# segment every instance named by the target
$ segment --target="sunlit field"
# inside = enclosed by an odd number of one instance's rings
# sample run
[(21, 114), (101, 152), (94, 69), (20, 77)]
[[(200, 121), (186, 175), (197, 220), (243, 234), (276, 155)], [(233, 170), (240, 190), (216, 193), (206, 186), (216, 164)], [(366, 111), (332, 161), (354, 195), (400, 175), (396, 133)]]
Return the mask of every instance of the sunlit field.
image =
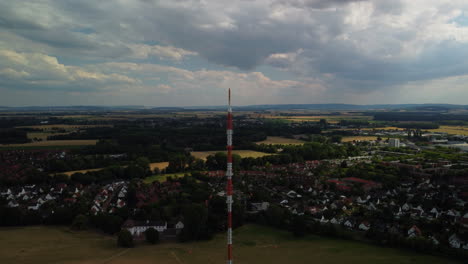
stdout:
[[(233, 154), (237, 154), (241, 156), (242, 158), (251, 157), (255, 158), (269, 155), (273, 155), (272, 154), (250, 150), (233, 150)], [(213, 155), (217, 153), (218, 152), (227, 152), (225, 151), (195, 151), (190, 154), (196, 158), (202, 159), (206, 159), (209, 155)]]

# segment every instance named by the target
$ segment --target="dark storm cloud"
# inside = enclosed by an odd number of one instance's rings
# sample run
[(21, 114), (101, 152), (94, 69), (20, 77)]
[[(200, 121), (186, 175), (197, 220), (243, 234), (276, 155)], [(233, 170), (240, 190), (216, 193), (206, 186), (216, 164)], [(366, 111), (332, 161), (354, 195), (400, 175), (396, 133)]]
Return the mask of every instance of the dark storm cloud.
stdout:
[[(333, 92), (335, 87), (359, 90), (380, 90), (414, 81), (421, 81), (467, 74), (468, 33), (450, 23), (468, 4), (441, 4), (436, 1), (429, 1), (434, 7), (423, 1), (353, 0), (311, 0), (203, 1), (189, 0), (167, 1), (104, 1), (44, 0), (40, 1), (4, 1), (0, 3), (0, 34), (7, 32), (5, 39), (0, 39), (0, 48), (15, 49), (17, 38), (8, 39), (9, 34), (30, 41), (21, 47), (31, 44), (27, 52), (33, 53), (38, 47), (44, 53), (60, 60), (66, 57), (66, 64), (86, 61), (95, 63), (116, 62), (155, 63), (157, 58), (172, 58), (179, 61), (185, 56), (200, 56), (223, 70), (237, 68), (242, 71), (251, 72), (265, 64), (293, 74), (297, 79), (318, 78), (328, 83)], [(19, 67), (16, 73), (4, 68), (4, 74), (22, 75)], [(298, 88), (302, 83), (284, 86)], [(186, 50), (178, 53), (177, 48)]]

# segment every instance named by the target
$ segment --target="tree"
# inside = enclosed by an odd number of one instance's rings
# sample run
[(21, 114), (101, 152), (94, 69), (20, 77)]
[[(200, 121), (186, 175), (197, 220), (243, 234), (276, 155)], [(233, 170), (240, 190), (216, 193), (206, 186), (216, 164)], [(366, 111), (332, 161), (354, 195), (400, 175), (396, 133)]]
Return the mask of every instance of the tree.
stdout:
[(88, 224), (88, 219), (85, 215), (81, 214), (80, 214), (75, 217), (73, 222), (71, 228), (77, 230), (83, 230), (87, 228)]
[(159, 243), (159, 233), (156, 229), (152, 228), (150, 228), (145, 231), (145, 235), (146, 241), (152, 244), (156, 244)]
[(131, 233), (127, 230), (126, 229), (122, 229), (118, 234), (117, 244), (121, 247), (125, 247), (129, 248), (134, 246), (133, 238)]

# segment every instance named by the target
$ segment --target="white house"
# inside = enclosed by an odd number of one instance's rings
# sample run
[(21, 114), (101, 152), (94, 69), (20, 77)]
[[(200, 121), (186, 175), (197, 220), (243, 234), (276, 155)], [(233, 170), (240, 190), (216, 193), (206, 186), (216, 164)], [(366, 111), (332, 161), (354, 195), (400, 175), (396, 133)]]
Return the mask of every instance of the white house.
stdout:
[(349, 228), (352, 229), (354, 225), (353, 224), (351, 221), (347, 220), (344, 224), (344, 226)]
[(421, 232), (419, 228), (415, 225), (413, 225), (408, 231), (407, 233), (410, 238), (412, 237), (421, 236), (422, 233)]
[(366, 231), (370, 229), (370, 225), (367, 221), (363, 221), (359, 226), (358, 228), (361, 230)]
[(144, 233), (144, 232), (150, 228), (153, 228), (159, 232), (164, 232), (167, 228), (167, 222), (156, 222), (152, 221), (140, 222), (136, 222), (132, 220), (128, 220), (124, 223), (123, 227), (127, 229), (132, 235), (133, 236), (139, 236)]
[(453, 234), (453, 235), (449, 237), (449, 243), (452, 248), (457, 248), (457, 249), (461, 247), (462, 243), (459, 238), (458, 238), (456, 234)]

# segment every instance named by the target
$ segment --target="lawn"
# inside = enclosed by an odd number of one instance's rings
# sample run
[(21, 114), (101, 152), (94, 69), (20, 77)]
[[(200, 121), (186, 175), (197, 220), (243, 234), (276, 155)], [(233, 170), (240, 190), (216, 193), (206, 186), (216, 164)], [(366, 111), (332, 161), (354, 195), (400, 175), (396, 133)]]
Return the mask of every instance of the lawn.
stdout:
[[(194, 264), (221, 263), (225, 262), (226, 252), (226, 240), (224, 234), (220, 234), (210, 241), (187, 243), (182, 244), (174, 243), (165, 243), (158, 245), (139, 244), (134, 248), (128, 249), (118, 248), (114, 238), (90, 232), (73, 232), (64, 227), (37, 227), (5, 228), (0, 229), (0, 263), (31, 264), (53, 263), (70, 264), (100, 264), (104, 263), (119, 264), (148, 264), (152, 263), (175, 264)], [(460, 263), (443, 258), (419, 254), (403, 250), (378, 247), (358, 242), (309, 236), (303, 239), (295, 239), (289, 233), (255, 225), (246, 225), (234, 231), (234, 262), (240, 264), (253, 263), (306, 264), (304, 263), (339, 264), (372, 264), (376, 263), (389, 264), (431, 264), (442, 263), (447, 264)]]
[[(233, 154), (237, 154), (241, 156), (242, 158), (251, 157), (255, 158), (260, 157), (266, 156), (269, 155), (273, 155), (269, 153), (260, 152), (251, 150), (233, 150)], [(203, 159), (205, 160), (207, 156), (212, 155), (218, 152), (227, 152), (223, 150), (224, 151), (197, 151), (191, 152), (191, 155), (195, 157), (196, 158)]]
[(304, 141), (300, 140), (287, 138), (281, 137), (268, 136), (267, 139), (262, 141), (256, 142), (256, 144), (275, 144), (294, 145), (301, 145), (305, 143)]

